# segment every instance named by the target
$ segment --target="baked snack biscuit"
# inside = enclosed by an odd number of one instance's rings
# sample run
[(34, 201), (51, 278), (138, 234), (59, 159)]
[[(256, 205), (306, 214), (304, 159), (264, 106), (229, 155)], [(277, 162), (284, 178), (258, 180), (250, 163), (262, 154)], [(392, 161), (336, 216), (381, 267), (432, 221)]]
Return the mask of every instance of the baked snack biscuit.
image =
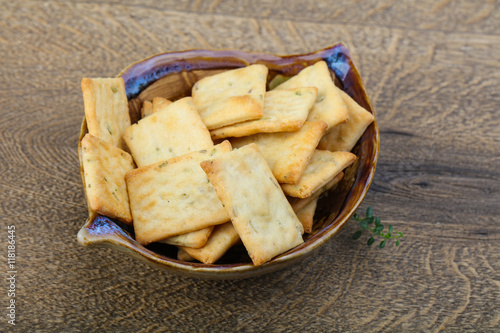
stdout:
[[(231, 150), (230, 142), (226, 141), (216, 146), (187, 154), (130, 171), (125, 177), (128, 188), (131, 210), (134, 221), (134, 228), (136, 240), (143, 245), (162, 240), (172, 236), (183, 234), (226, 222), (230, 219), (206, 175), (200, 167), (200, 162), (225, 154)], [(148, 117), (154, 117), (154, 114)]]
[(87, 124), (88, 132), (92, 135), (106, 142), (123, 149), (125, 148), (122, 138), (124, 132), (131, 124), (128, 106), (128, 102), (125, 90), (124, 82), (122, 78), (83, 78), (81, 82), (81, 87), (83, 94), (85, 114)]
[(324, 150), (315, 150), (298, 183), (296, 184), (282, 184), (281, 186), (285, 194), (291, 196), (302, 198), (306, 198), (323, 186), (325, 185), (340, 172), (352, 164), (357, 156), (349, 152), (345, 152), (341, 151), (337, 152), (332, 152)]
[(356, 102), (346, 93), (339, 89), (340, 94), (348, 108), (348, 120), (330, 129), (321, 140), (318, 147), (320, 149), (335, 151), (351, 151), (366, 129), (374, 120), (374, 115), (362, 107)]
[(132, 157), (126, 152), (106, 142), (87, 133), (81, 141), (84, 178), (87, 199), (90, 209), (102, 215), (117, 219), (127, 224), (132, 224), (132, 217), (130, 212), (129, 201), (125, 179), (125, 174), (135, 167)]
[(266, 92), (264, 102), (263, 114), (262, 118), (227, 126), (210, 131), (213, 140), (230, 137), (238, 137), (247, 136), (258, 133), (267, 133), (295, 131), (301, 128), (306, 120), (313, 104), (316, 99), (317, 89), (313, 87), (303, 87), (301, 88), (278, 90)]
[(261, 118), (263, 114), (264, 97), (266, 90), (266, 83), (268, 70), (266, 66), (260, 64), (256, 64), (236, 69), (227, 71), (211, 76), (202, 79), (195, 83), (192, 89), (192, 93), (194, 104), (207, 128), (211, 130), (217, 128), (249, 120)]
[(145, 118), (141, 119), (138, 123), (131, 126), (125, 131), (124, 138), (138, 167), (141, 167), (191, 152), (214, 146), (209, 133), (209, 132), (192, 104), (192, 97), (187, 97), (170, 104), (165, 103), (161, 105), (162, 109)]
[(221, 257), (234, 245), (240, 240), (239, 236), (231, 222), (228, 222), (217, 226), (216, 225), (206, 244), (200, 248), (181, 247), (182, 250), (186, 252), (189, 256), (198, 260), (206, 264), (211, 264), (217, 261)]
[(254, 265), (261, 265), (276, 256), (302, 243), (303, 227), (278, 184), (264, 158), (259, 152), (257, 145), (251, 144), (222, 155), (212, 160), (202, 162), (201, 166), (215, 188), (218, 196), (223, 204)]
[(326, 131), (327, 125), (321, 121), (306, 121), (302, 127), (297, 131), (292, 132), (270, 133), (261, 133), (250, 136), (238, 138), (232, 138), (231, 143), (234, 147), (238, 148), (251, 143), (256, 143), (260, 151), (265, 158), (278, 182), (283, 183), (297, 183), (306, 167), (319, 141)]
[(308, 117), (307, 121), (324, 121), (328, 126), (327, 130), (347, 120), (348, 114), (347, 107), (344, 102), (339, 93), (339, 89), (335, 85), (333, 81), (327, 65), (325, 61), (320, 61), (312, 65), (307, 67), (297, 74), (275, 88), (278, 90), (309, 86), (318, 88), (318, 93), (316, 101)]

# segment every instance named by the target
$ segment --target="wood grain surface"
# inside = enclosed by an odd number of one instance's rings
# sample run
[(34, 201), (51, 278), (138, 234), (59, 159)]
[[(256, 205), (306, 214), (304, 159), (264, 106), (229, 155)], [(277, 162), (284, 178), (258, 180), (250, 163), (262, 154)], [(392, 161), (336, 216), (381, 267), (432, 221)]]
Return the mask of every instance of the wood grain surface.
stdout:
[[(500, 7), (497, 1), (406, 1), (267, 1), (134, 1), (0, 1), (0, 200), (2, 276), (7, 272), (7, 225), (16, 225), (16, 326), (7, 324), (8, 284), (4, 278), (0, 292), (0, 331), (35, 332), (260, 332), (500, 332)], [(234, 281), (204, 281), (180, 277), (145, 265), (128, 256), (112, 250), (83, 248), (75, 238), (87, 215), (78, 167), (77, 140), (83, 113), (83, 102), (79, 85), (82, 77), (113, 77), (130, 63), (160, 52), (198, 48), (247, 50), (287, 54), (309, 52), (335, 43), (342, 40), (351, 51), (363, 77), (381, 129), (381, 151), (375, 179), (362, 207), (372, 206), (383, 222), (391, 223), (406, 236), (398, 248), (391, 244), (382, 250), (350, 239), (357, 226), (353, 221), (316, 256), (291, 268), (257, 278)]]

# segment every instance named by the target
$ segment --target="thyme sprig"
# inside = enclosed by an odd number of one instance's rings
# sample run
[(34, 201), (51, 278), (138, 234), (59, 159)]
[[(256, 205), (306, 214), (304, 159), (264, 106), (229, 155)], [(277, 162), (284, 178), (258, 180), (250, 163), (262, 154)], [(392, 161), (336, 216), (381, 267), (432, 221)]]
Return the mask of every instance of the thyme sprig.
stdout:
[(396, 239), (396, 246), (398, 246), (400, 242), (399, 238), (404, 238), (403, 233), (394, 231), (392, 225), (388, 225), (388, 232), (383, 234), (384, 226), (381, 222), (380, 218), (373, 215), (373, 211), (371, 207), (368, 207), (366, 211), (366, 216), (367, 217), (363, 218), (356, 213), (352, 217), (353, 219), (359, 222), (361, 229), (355, 232), (352, 236), (353, 239), (359, 239), (363, 233), (364, 229), (371, 233), (370, 237), (367, 242), (367, 245), (370, 246), (375, 242), (375, 236), (379, 236), (383, 238), (379, 245), (379, 248), (384, 248), (387, 240), (392, 239)]

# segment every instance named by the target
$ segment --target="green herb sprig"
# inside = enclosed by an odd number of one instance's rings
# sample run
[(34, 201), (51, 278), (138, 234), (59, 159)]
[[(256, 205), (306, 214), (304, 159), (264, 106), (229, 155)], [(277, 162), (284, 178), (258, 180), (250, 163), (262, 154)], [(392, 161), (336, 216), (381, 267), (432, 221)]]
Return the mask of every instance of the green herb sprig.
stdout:
[(384, 248), (387, 240), (392, 239), (396, 239), (396, 246), (398, 246), (400, 242), (399, 238), (404, 238), (403, 233), (394, 231), (392, 225), (388, 225), (388, 232), (383, 234), (384, 226), (379, 217), (373, 216), (373, 211), (371, 207), (368, 207), (366, 211), (366, 217), (364, 218), (355, 213), (352, 218), (359, 222), (361, 229), (355, 232), (352, 236), (353, 239), (359, 239), (363, 233), (364, 229), (371, 233), (370, 237), (367, 242), (367, 245), (370, 246), (375, 242), (375, 236), (377, 235), (383, 238), (379, 245), (379, 248)]

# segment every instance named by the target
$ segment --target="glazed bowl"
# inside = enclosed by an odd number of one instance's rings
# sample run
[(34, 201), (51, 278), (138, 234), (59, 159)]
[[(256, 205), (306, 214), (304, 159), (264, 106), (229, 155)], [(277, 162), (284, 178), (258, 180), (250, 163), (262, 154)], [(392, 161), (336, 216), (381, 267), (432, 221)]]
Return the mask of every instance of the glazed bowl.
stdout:
[[(254, 266), (242, 245), (237, 245), (232, 249), (215, 264), (209, 265), (197, 262), (178, 261), (176, 248), (167, 244), (154, 243), (145, 247), (134, 240), (133, 228), (98, 214), (89, 209), (89, 216), (78, 234), (78, 241), (84, 246), (101, 246), (114, 248), (162, 269), (192, 277), (211, 279), (226, 279), (247, 278), (279, 270), (317, 253), (318, 249), (333, 238), (348, 221), (365, 197), (374, 175), (379, 149), (379, 133), (376, 120), (368, 128), (358, 142), (352, 152), (358, 157), (355, 163), (345, 170), (345, 176), (336, 188), (329, 191), (320, 198), (314, 220), (313, 233), (305, 235), (304, 243), (286, 252), (259, 266)], [(336, 85), (347, 93), (362, 106), (373, 113), (372, 109), (360, 76), (346, 47), (342, 43), (315, 52), (306, 54), (281, 56), (263, 53), (256, 53), (228, 50), (192, 50), (159, 54), (132, 64), (123, 70), (119, 75), (124, 79), (132, 122), (137, 122), (140, 117), (140, 110), (143, 102), (157, 96), (173, 100), (190, 95), (192, 85), (201, 78), (227, 70), (258, 63), (266, 65), (269, 69), (269, 81), (277, 75), (290, 76), (297, 74), (300, 70), (321, 60), (326, 61)], [(82, 124), (79, 142), (87, 132), (87, 126), (84, 118)], [(83, 176), (82, 163), (80, 157), (80, 170)], [(82, 147), (79, 143), (79, 155)]]

